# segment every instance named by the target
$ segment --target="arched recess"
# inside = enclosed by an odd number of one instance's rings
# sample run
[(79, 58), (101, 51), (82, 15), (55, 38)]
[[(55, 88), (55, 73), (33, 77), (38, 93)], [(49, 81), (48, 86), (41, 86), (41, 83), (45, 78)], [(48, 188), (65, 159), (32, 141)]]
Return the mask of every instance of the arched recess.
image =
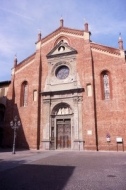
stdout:
[(51, 137), (50, 136), (51, 142), (51, 149), (69, 149), (71, 148), (72, 130), (71, 123), (73, 112), (70, 105), (66, 103), (62, 102), (54, 106), (51, 113), (51, 127), (50, 131)]
[(69, 39), (64, 36), (60, 36), (59, 38), (58, 36), (58, 40), (57, 38), (54, 44), (54, 48), (58, 43), (62, 42), (65, 43), (70, 44)]
[(26, 107), (28, 104), (28, 83), (29, 82), (25, 81), (21, 84), (21, 90), (20, 103), (21, 106)]
[(66, 103), (60, 103), (54, 107), (52, 111), (52, 115), (63, 115), (72, 114), (72, 110), (70, 106), (71, 105), (69, 105)]

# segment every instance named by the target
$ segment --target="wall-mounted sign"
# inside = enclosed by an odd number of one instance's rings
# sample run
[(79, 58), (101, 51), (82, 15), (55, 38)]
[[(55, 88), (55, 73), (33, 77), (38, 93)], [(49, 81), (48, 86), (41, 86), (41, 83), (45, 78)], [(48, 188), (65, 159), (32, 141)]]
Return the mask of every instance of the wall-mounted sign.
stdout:
[(123, 141), (122, 137), (117, 137), (116, 140), (117, 143), (122, 143)]
[(109, 137), (107, 137), (106, 140), (108, 142), (110, 142), (111, 141)]
[(106, 141), (109, 142), (111, 141), (110, 136), (110, 134), (108, 132), (106, 135)]
[(88, 130), (87, 133), (87, 135), (92, 135), (92, 130)]

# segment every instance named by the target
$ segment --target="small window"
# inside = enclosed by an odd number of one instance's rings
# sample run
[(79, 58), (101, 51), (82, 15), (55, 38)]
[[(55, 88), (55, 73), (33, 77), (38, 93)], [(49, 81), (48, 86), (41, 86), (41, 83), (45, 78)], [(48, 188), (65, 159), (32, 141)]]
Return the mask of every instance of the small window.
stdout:
[(87, 84), (86, 88), (87, 92), (87, 96), (90, 97), (92, 96), (92, 85), (91, 84)]
[(28, 105), (28, 83), (29, 82), (25, 81), (22, 83), (21, 90), (21, 106), (25, 106), (24, 107)]
[(33, 101), (37, 101), (37, 90), (34, 90), (33, 93)]
[(110, 73), (108, 71), (104, 71), (101, 73), (101, 77), (102, 91), (103, 99), (108, 100), (109, 100), (111, 96), (110, 81)]
[(59, 52), (63, 52), (65, 49), (65, 47), (64, 46), (60, 46), (58, 49)]

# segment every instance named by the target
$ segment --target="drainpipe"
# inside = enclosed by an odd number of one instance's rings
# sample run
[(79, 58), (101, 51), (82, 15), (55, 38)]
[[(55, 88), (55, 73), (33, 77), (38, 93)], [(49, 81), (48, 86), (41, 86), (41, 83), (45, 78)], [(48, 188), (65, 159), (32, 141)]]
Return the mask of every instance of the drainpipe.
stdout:
[(98, 151), (99, 150), (98, 147), (98, 138), (97, 123), (97, 108), (96, 97), (95, 82), (95, 77), (94, 66), (94, 62), (92, 53), (92, 49), (91, 51), (91, 55), (92, 69), (93, 84), (93, 90), (94, 104), (94, 114), (95, 126), (95, 130), (96, 144), (96, 150)]
[(39, 71), (38, 81), (39, 85), (38, 86), (38, 106), (37, 121), (37, 149), (40, 149), (40, 125), (41, 121), (40, 123), (41, 118), (40, 120), (41, 116), (41, 93), (40, 95), (41, 89), (41, 54), (40, 56)]
[(39, 51), (39, 55), (40, 53), (39, 57), (40, 55), (39, 61), (40, 59), (39, 64), (39, 68), (38, 81), (39, 85), (38, 83), (38, 108), (37, 113), (38, 111), (37, 116), (37, 150), (41, 149), (40, 148), (40, 131), (41, 117), (41, 82), (42, 78), (41, 80), (42, 72), (42, 67), (41, 63), (42, 65), (41, 54), (41, 47)]

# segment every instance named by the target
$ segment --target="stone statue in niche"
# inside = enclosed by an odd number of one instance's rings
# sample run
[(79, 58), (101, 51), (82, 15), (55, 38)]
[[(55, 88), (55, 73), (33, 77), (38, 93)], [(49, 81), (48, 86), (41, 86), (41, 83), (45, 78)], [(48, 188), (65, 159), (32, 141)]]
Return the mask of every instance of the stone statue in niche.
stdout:
[(55, 115), (62, 115), (71, 114), (71, 109), (68, 107), (61, 107), (63, 108), (59, 108), (59, 110), (55, 112)]
[(57, 115), (61, 115), (62, 113), (62, 109), (60, 108), (57, 114)]
[(65, 108), (65, 113), (63, 114), (68, 114), (68, 108), (69, 107)]
[(64, 115), (65, 111), (64, 112), (65, 108), (62, 108), (62, 115)]

